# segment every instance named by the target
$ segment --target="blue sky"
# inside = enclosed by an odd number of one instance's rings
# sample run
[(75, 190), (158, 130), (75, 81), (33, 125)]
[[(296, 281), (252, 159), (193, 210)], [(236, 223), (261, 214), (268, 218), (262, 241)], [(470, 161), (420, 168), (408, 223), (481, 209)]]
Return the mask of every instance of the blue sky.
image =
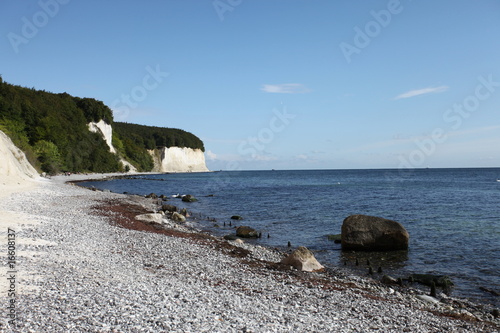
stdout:
[(102, 100), (114, 110), (116, 120), (158, 126), (181, 128), (198, 135), (205, 142), (207, 163), (210, 169), (311, 169), (445, 167), (500, 167), (500, 1), (423, 1), (241, 0), (127, 1), (63, 0), (9, 1), (0, 2), (0, 73), (5, 81), (19, 85)]

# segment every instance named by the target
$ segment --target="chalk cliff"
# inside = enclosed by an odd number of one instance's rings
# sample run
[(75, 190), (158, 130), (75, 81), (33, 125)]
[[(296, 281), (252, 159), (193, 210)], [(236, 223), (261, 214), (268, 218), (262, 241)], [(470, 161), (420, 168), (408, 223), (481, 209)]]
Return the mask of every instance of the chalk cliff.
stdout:
[(209, 172), (208, 168), (206, 167), (204, 154), (202, 150), (198, 149), (175, 147), (164, 147), (159, 150), (154, 151), (150, 150), (149, 152), (153, 157), (155, 164), (154, 172)]
[[(112, 143), (112, 139), (113, 133), (112, 126), (101, 119), (98, 123), (92, 122), (88, 123), (89, 130), (92, 132), (101, 134), (101, 135), (109, 147), (112, 153), (116, 154), (117, 152), (115, 148)], [(137, 172), (137, 169), (129, 162), (122, 158), (120, 158), (120, 162), (126, 167), (128, 167), (129, 172)]]
[(110, 152), (115, 153), (116, 153), (116, 151), (112, 143), (112, 126), (101, 119), (98, 123), (92, 122), (88, 124), (89, 130), (92, 132), (96, 133), (100, 133), (107, 144), (110, 148)]
[[(115, 122), (112, 110), (101, 101), (91, 98), (74, 97), (66, 93), (53, 93), (14, 85), (3, 81), (0, 76), (0, 89), (1, 111), (8, 110), (1, 113), (1, 128), (6, 133), (15, 133), (12, 141), (28, 153), (29, 161), (33, 161), (44, 173), (55, 174), (62, 171), (79, 172), (99, 172), (136, 171), (147, 172), (154, 168), (153, 160), (146, 150), (160, 147), (188, 147), (192, 150), (185, 150), (181, 148), (159, 152), (158, 169), (188, 172), (206, 170), (203, 153), (205, 149), (202, 140), (195, 135), (182, 129)], [(0, 154), (0, 172), (5, 175), (16, 174), (18, 166), (13, 164), (14, 160), (6, 160)], [(0, 153), (6, 153), (5, 137), (2, 136), (2, 149)], [(16, 160), (22, 157), (15, 152), (10, 155)]]
[[(149, 150), (149, 152), (152, 156), (154, 161), (154, 167), (153, 172), (205, 172), (209, 171), (205, 163), (205, 157), (203, 151), (199, 149), (172, 147), (168, 148), (164, 147), (159, 150)], [(113, 130), (111, 125), (107, 124), (103, 119), (98, 122), (92, 122), (88, 124), (89, 130), (92, 132), (101, 134), (103, 138), (109, 146), (111, 152), (116, 154), (117, 152), (112, 143)], [(127, 161), (121, 158), (121, 162), (133, 172), (138, 171)]]
[(38, 173), (27, 160), (25, 154), (13, 144), (11, 140), (4, 132), (0, 131), (0, 183), (4, 185), (9, 184), (17, 184), (24, 181), (38, 178)]

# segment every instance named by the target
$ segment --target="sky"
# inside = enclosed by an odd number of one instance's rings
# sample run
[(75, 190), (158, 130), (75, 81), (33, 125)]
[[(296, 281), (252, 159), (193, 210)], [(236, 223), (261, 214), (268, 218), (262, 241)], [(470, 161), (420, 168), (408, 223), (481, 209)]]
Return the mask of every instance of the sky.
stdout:
[(49, 0), (29, 1), (0, 0), (0, 74), (5, 82), (27, 87), (101, 100), (113, 110), (116, 121), (185, 129), (204, 141), (207, 166), (212, 170), (301, 169), (347, 169), (449, 167), (500, 167), (500, 1), (428, 0), (335, 1), (331, 0), (156, 0), (145, 1)]

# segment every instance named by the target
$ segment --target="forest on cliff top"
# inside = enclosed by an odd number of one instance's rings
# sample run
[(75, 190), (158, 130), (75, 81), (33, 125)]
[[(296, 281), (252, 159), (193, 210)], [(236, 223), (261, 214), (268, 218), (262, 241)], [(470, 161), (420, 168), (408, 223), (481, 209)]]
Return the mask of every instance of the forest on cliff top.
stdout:
[[(114, 122), (111, 109), (102, 102), (92, 98), (75, 97), (65, 93), (55, 93), (13, 85), (3, 81), (0, 75), (0, 127), (25, 154), (32, 165), (39, 170), (51, 174), (63, 171), (76, 172), (108, 172), (125, 171), (120, 158), (126, 159), (140, 171), (151, 171), (154, 162), (146, 149), (154, 149), (160, 146), (177, 146), (204, 150), (203, 142), (194, 135), (183, 130)], [(90, 132), (88, 126), (89, 122), (98, 122), (102, 119), (113, 127), (113, 144), (117, 150), (117, 154), (111, 153), (108, 146), (100, 134)]]

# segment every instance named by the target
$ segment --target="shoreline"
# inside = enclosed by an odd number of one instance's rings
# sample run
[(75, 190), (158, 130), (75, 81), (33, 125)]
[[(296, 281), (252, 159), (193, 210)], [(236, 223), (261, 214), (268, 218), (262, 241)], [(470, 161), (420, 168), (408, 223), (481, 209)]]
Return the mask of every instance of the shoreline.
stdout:
[[(379, 329), (383, 331), (432, 331), (469, 332), (494, 331), (500, 329), (500, 322), (478, 305), (449, 298), (436, 305), (419, 299), (406, 288), (383, 285), (368, 278), (357, 277), (336, 268), (329, 268), (327, 273), (306, 273), (282, 267), (275, 262), (283, 255), (260, 246), (245, 244), (241, 246), (201, 232), (188, 232), (169, 223), (171, 228), (160, 233), (145, 229), (148, 224), (135, 220), (135, 214), (155, 211), (152, 200), (119, 194), (93, 191), (65, 183), (73, 177), (62, 176), (51, 181), (44, 181), (25, 192), (11, 193), (0, 204), (2, 216), (6, 210), (10, 215), (23, 214), (22, 223), (13, 222), (23, 238), (38, 240), (19, 244), (18, 268), (25, 273), (19, 279), (17, 332), (33, 330), (61, 332), (69, 330), (134, 331), (140, 328), (144, 331), (249, 331), (253, 332), (276, 331), (342, 331)], [(136, 223), (136, 231), (125, 227), (125, 221)], [(6, 304), (6, 294), (2, 292), (1, 300)], [(0, 328), (9, 328), (5, 321)]]
[[(429, 293), (430, 286), (412, 282), (408, 277), (413, 274), (424, 273), (431, 273), (437, 275), (447, 275), (457, 284), (445, 292), (452, 298), (468, 300), (472, 302), (498, 308), (498, 297), (493, 284), (489, 285), (487, 280), (473, 284), (474, 279), (466, 273), (461, 274), (459, 268), (451, 267), (428, 269), (424, 267), (413, 269), (396, 268), (377, 259), (377, 255), (371, 257), (370, 252), (358, 252), (342, 251), (340, 245), (332, 247), (328, 244), (323, 244), (319, 247), (314, 244), (309, 244), (313, 250), (318, 252), (318, 259), (324, 264), (335, 267), (349, 267), (350, 273), (354, 272), (358, 276), (374, 278), (380, 281), (383, 276), (387, 274), (397, 279), (402, 278), (406, 286), (419, 289), (421, 293)], [(212, 209), (206, 207), (201, 210), (195, 205), (171, 202), (162, 203), (177, 205), (178, 209), (187, 208), (192, 214), (191, 221), (195, 227), (218, 237), (226, 235), (234, 235), (234, 229), (226, 226), (229, 220), (226, 218), (234, 212), (217, 215), (217, 206)], [(159, 194), (168, 194), (166, 200), (170, 200), (170, 195), (178, 192), (185, 193), (190, 193), (201, 200), (203, 196), (212, 191), (199, 193), (199, 189), (191, 190), (188, 185), (188, 189), (174, 185), (175, 192), (169, 192), (168, 188), (159, 187), (154, 184), (156, 188), (144, 188), (140, 189), (134, 186), (135, 181), (127, 182), (128, 186), (121, 186), (115, 187), (112, 181), (109, 186), (97, 179), (95, 183), (87, 185), (91, 188), (96, 186), (97, 190), (122, 192), (143, 195), (153, 192)], [(294, 238), (280, 238), (278, 242), (274, 236), (273, 240), (265, 239), (248, 240), (249, 243), (257, 244), (285, 252), (289, 249), (286, 244), (289, 239), (294, 246), (308, 244), (302, 244)], [(368, 274), (368, 265), (353, 265), (357, 258), (363, 263), (369, 260), (373, 265), (382, 267), (384, 272), (377, 272), (373, 269), (373, 274)], [(157, 178), (139, 175), (121, 176), (117, 178), (125, 178), (168, 181), (170, 179), (159, 174)], [(253, 222), (233, 221), (233, 226), (248, 225), (257, 228), (264, 233), (270, 232), (275, 236), (272, 229), (265, 229), (254, 226)], [(401, 255), (407, 257), (400, 260), (407, 260), (412, 255), (411, 251)], [(235, 212), (244, 216), (249, 213), (244, 211)], [(218, 193), (206, 196), (215, 196), (222, 197)], [(414, 252), (411, 260), (417, 258)], [(117, 177), (111, 177), (106, 180), (113, 180)], [(335, 258), (330, 254), (334, 251)], [(440, 286), (438, 291), (444, 290)], [(334, 230), (333, 233), (339, 232), (340, 231)]]

